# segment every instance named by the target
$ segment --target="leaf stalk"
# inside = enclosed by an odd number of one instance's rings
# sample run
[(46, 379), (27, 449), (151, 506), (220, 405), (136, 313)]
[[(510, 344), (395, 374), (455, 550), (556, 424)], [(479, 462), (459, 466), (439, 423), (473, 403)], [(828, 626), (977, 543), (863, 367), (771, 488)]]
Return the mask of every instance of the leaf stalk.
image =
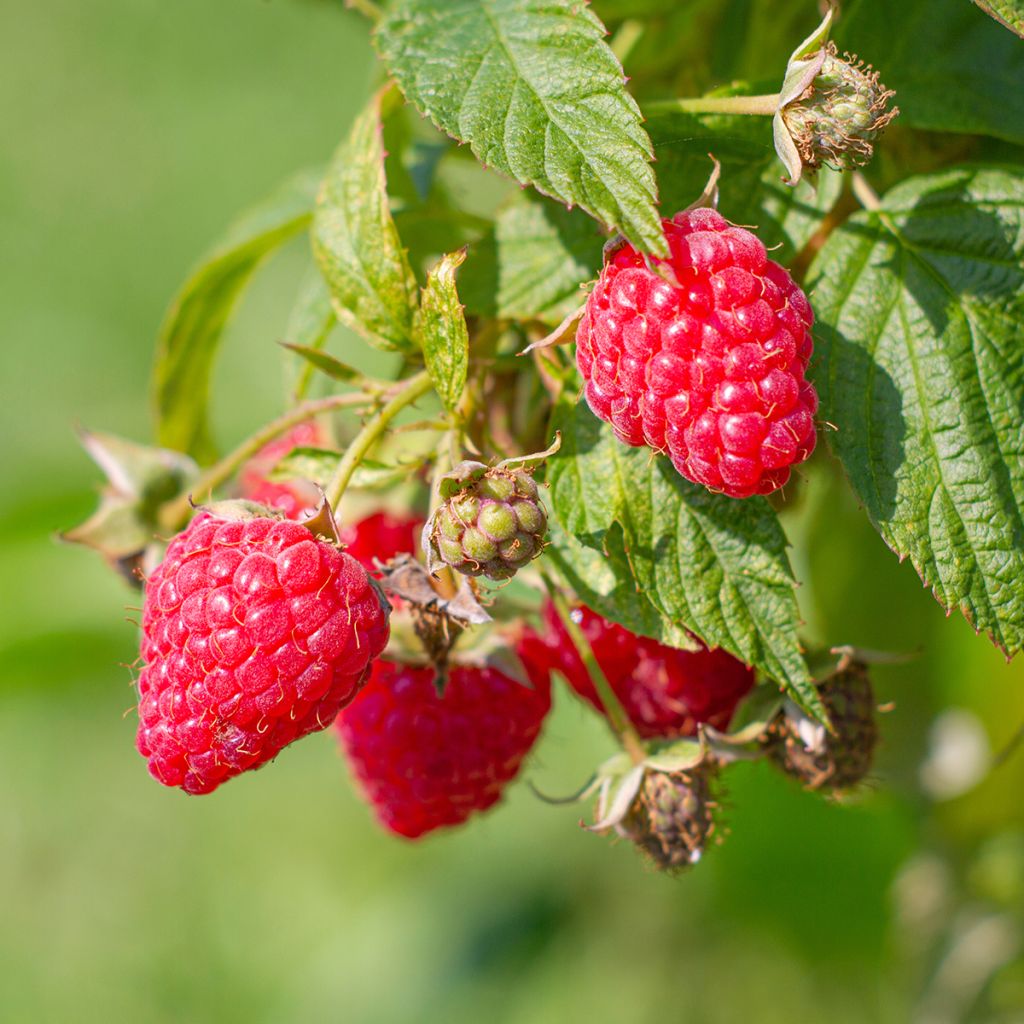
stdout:
[(645, 113), (665, 113), (675, 111), (699, 114), (726, 114), (772, 116), (777, 112), (780, 97), (778, 93), (768, 95), (682, 98), (645, 104)]
[(163, 505), (158, 516), (162, 528), (176, 531), (188, 516), (194, 495), (201, 496), (208, 495), (234, 475), (237, 470), (269, 443), (292, 428), (320, 414), (341, 408), (373, 403), (375, 397), (358, 391), (301, 403), (253, 434), (202, 474), (189, 490), (176, 496)]
[(572, 612), (564, 595), (547, 575), (542, 576), (555, 609), (563, 626), (585, 667), (592, 681), (611, 728), (623, 747), (635, 764), (640, 764), (647, 758), (647, 752), (641, 739), (598, 662), (586, 637), (579, 625), (572, 617)]
[(328, 502), (336, 514), (342, 497), (357, 467), (365, 456), (386, 430), (393, 419), (403, 410), (432, 389), (431, 379), (428, 371), (424, 370), (404, 382), (400, 390), (367, 422), (349, 445), (325, 491)]

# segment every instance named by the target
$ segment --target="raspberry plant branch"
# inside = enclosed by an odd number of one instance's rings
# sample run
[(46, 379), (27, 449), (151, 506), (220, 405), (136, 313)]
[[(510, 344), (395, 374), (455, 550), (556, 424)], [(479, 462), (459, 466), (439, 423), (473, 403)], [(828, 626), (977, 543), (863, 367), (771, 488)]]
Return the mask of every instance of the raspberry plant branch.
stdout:
[(584, 633), (572, 616), (572, 612), (563, 593), (546, 574), (541, 574), (558, 617), (589, 674), (611, 727), (625, 750), (636, 764), (642, 763), (647, 756), (646, 748), (598, 662)]
[(697, 97), (654, 102), (644, 106), (647, 113), (663, 113), (676, 111), (699, 114), (726, 114), (772, 116), (777, 112), (781, 94), (766, 94), (753, 96)]
[(167, 502), (160, 511), (159, 522), (164, 528), (176, 530), (188, 516), (193, 498), (209, 494), (232, 477), (242, 466), (266, 445), (296, 426), (321, 414), (342, 408), (368, 404), (374, 401), (374, 396), (363, 392), (330, 396), (301, 403), (253, 434), (232, 451), (204, 472), (189, 489)]
[(328, 503), (336, 512), (341, 499), (356, 469), (373, 446), (400, 412), (432, 389), (432, 382), (429, 372), (424, 370), (405, 381), (400, 391), (386, 403), (376, 415), (367, 422), (348, 447), (325, 491)]

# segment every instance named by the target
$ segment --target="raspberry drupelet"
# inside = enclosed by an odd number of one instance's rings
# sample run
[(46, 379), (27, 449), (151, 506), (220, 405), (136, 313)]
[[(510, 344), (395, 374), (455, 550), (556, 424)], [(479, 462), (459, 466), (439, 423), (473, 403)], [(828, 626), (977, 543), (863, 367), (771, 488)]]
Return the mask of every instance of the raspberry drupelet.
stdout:
[(330, 725), (341, 708), (355, 697), (389, 638), (388, 606), (358, 561), (295, 522), (267, 517), (229, 519), (202, 510), (170, 544), (165, 558), (146, 582), (142, 633), (137, 746), (157, 781), (193, 794), (209, 793), (229, 778), (266, 763), (291, 742)]
[(621, 442), (666, 452), (685, 478), (735, 498), (770, 493), (787, 483), (792, 466), (807, 459), (814, 449), (817, 396), (805, 373), (812, 351), (812, 311), (805, 295), (783, 268), (767, 258), (764, 244), (749, 230), (733, 225), (713, 209), (697, 208), (663, 221), (671, 258), (653, 262), (670, 280), (649, 268), (640, 252), (624, 243), (609, 258), (589, 299), (577, 331), (577, 364), (585, 382), (585, 398), (596, 416), (611, 424)]

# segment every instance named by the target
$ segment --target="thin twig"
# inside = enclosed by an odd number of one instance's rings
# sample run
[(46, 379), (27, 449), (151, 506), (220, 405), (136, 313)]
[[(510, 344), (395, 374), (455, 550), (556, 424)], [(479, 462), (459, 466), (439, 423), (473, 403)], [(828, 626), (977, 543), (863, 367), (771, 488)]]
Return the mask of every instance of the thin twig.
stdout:
[(371, 404), (376, 399), (371, 395), (353, 392), (301, 403), (253, 434), (227, 455), (204, 472), (189, 489), (164, 504), (159, 513), (159, 521), (165, 529), (177, 529), (188, 516), (193, 496), (205, 497), (233, 476), (235, 472), (266, 445), (290, 429), (323, 413), (345, 407)]
[(770, 95), (683, 98), (649, 103), (644, 106), (645, 113), (663, 113), (677, 111), (699, 114), (727, 114), (773, 116), (778, 109), (779, 94)]
[(646, 759), (647, 753), (642, 741), (596, 658), (587, 638), (572, 616), (572, 612), (563, 594), (546, 574), (542, 575), (554, 607), (564, 628), (583, 663), (591, 679), (612, 730), (634, 762), (638, 764)]
[(425, 370), (403, 382), (401, 389), (363, 427), (349, 445), (325, 491), (328, 502), (337, 514), (338, 506), (355, 470), (365, 456), (381, 436), (398, 413), (429, 391), (432, 386), (429, 373)]

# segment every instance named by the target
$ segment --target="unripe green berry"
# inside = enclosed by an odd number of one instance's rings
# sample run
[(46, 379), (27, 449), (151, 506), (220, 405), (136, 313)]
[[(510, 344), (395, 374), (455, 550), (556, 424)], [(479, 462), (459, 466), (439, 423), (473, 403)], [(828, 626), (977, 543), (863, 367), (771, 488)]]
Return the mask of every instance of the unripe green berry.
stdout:
[(531, 501), (519, 500), (512, 507), (516, 518), (522, 531), (531, 534), (539, 534), (544, 532), (546, 528), (546, 516), (541, 506)]
[(548, 519), (528, 469), (499, 467), (489, 470), (477, 463), (463, 463), (442, 479), (442, 491), (447, 497), (431, 518), (426, 533), (429, 563), (440, 562), (465, 575), (504, 580), (541, 553)]
[(517, 516), (508, 505), (498, 502), (492, 502), (483, 506), (477, 520), (478, 528), (499, 544), (512, 538), (517, 530)]
[(498, 501), (506, 501), (513, 496), (516, 490), (516, 482), (512, 477), (499, 476), (495, 477), (486, 477), (479, 483), (478, 494), (483, 498), (492, 498)]
[(898, 113), (898, 108), (888, 109), (894, 93), (880, 83), (878, 73), (848, 54), (839, 57), (834, 43), (828, 43), (821, 69), (805, 92), (782, 109), (781, 116), (805, 167), (814, 170), (824, 165), (841, 169), (862, 166), (872, 158), (874, 140)]
[(619, 828), (661, 871), (678, 872), (695, 864), (701, 857), (714, 830), (714, 808), (713, 785), (717, 771), (713, 762), (705, 761), (688, 770), (669, 773), (653, 771), (645, 775), (637, 797)]
[(464, 494), (454, 498), (450, 506), (453, 516), (463, 524), (469, 524), (476, 520), (480, 511), (480, 502), (474, 494)]
[(451, 508), (444, 508), (438, 518), (438, 528), (442, 536), (447, 539), (454, 541), (459, 540), (465, 527), (454, 515)]
[(474, 562), (485, 563), (496, 557), (498, 553), (497, 545), (486, 535), (480, 530), (469, 526), (462, 535), (461, 547), (465, 557)]
[(833, 733), (812, 721), (796, 709), (781, 712), (773, 722), (764, 740), (771, 758), (786, 773), (799, 779), (809, 790), (838, 791), (850, 789), (862, 781), (870, 772), (878, 739), (874, 691), (865, 666), (855, 663), (818, 685), (818, 691), (832, 723)]

